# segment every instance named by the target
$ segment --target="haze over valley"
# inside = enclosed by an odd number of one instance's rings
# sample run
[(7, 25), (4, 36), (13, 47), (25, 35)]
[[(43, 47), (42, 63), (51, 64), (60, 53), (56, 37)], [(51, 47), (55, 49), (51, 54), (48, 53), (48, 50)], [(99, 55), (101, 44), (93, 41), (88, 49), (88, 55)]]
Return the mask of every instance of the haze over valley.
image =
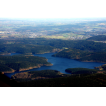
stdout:
[(75, 40), (81, 40), (89, 38), (94, 36), (101, 35), (106, 35), (106, 22), (105, 18), (81, 18), (71, 19), (65, 18), (67, 19), (22, 19), (24, 20), (18, 19), (0, 19), (0, 37), (1, 39), (10, 38), (45, 38), (58, 39)]

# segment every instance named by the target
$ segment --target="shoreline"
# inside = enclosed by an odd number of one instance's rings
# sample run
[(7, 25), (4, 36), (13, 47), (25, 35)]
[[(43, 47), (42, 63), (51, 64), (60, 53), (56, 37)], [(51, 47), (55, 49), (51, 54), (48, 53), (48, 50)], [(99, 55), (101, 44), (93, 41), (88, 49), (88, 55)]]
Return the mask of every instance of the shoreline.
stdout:
[(43, 66), (52, 66), (54, 64), (40, 64), (37, 66), (27, 68), (23, 68), (19, 70), (19, 72), (28, 70), (36, 68), (39, 68)]
[(13, 70), (4, 72), (2, 70), (2, 74), (9, 73), (13, 73), (17, 70), (11, 69)]
[[(57, 49), (54, 49), (51, 51), (39, 53), (34, 53), (37, 54), (41, 54), (50, 53), (54, 53), (62, 51), (64, 49), (60, 49), (56, 48)], [(11, 53), (16, 53), (18, 52), (12, 52), (10, 53), (4, 53), (0, 54), (2, 56), (7, 55), (11, 55)], [(34, 55), (31, 51), (30, 53), (22, 54), (25, 55), (29, 55), (33, 56)], [(18, 53), (20, 54), (21, 54), (23, 53)]]
[[(34, 77), (32, 77), (33, 75), (33, 73), (31, 73), (28, 71), (26, 72), (17, 73), (11, 76), (13, 77), (10, 78), (14, 79), (18, 79), (16, 78), (21, 79), (29, 79), (33, 80), (40, 79), (48, 79), (53, 78), (51, 73), (50, 76), (40, 75), (38, 75)], [(60, 77), (66, 76), (64, 74), (58, 71), (52, 70), (49, 70), (50, 74), (51, 72), (52, 71), (56, 74), (55, 78), (59, 76), (57, 75), (60, 75)], [(40, 70), (43, 72), (46, 72), (46, 70)], [(36, 73), (36, 72), (35, 71), (35, 73)], [(44, 73), (42, 73), (42, 74), (43, 74)]]
[(105, 65), (106, 62), (101, 61), (103, 62), (99, 61), (88, 60), (90, 61), (86, 60), (83, 60), (70, 58), (66, 57), (55, 56), (52, 55), (53, 57), (57, 57), (70, 59), (82, 62), (91, 62), (104, 63)]
[[(104, 63), (105, 64), (106, 62), (101, 62), (101, 61), (92, 61), (92, 60), (91, 61), (81, 61), (81, 62), (97, 62), (97, 63)], [(79, 60), (80, 61), (80, 60)]]
[[(25, 68), (21, 68), (19, 71), (19, 72), (24, 71), (25, 71), (36, 68), (40, 68), (42, 66), (52, 66), (54, 64), (38, 64), (40, 65), (36, 66)], [(17, 71), (13, 69), (12, 70), (12, 71), (1, 72), (4, 74), (7, 73), (13, 73)]]
[(105, 62), (101, 61), (103, 62), (99, 61), (89, 60), (83, 60), (71, 58), (65, 57), (55, 56), (51, 55), (54, 57), (57, 57), (70, 59), (82, 62), (91, 62), (104, 63), (105, 65), (106, 62)]

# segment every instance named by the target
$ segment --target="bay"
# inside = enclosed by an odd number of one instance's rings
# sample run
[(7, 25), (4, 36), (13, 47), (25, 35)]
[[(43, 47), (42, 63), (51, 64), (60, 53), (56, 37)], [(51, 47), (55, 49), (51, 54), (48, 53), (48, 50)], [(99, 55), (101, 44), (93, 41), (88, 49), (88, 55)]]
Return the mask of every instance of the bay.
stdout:
[[(65, 69), (70, 68), (85, 68), (94, 69), (94, 67), (100, 66), (104, 64), (105, 63), (91, 62), (83, 62), (71, 59), (58, 57), (53, 57), (51, 56), (55, 53), (46, 53), (44, 54), (32, 54), (35, 56), (44, 57), (48, 59), (48, 63), (49, 62), (53, 64), (53, 66), (43, 66), (39, 68), (30, 69), (30, 70), (23, 71), (21, 72), (32, 71), (37, 71), (49, 69), (56, 70), (61, 72), (65, 74), (70, 74), (66, 72), (65, 73)], [(21, 73), (19, 72), (16, 72), (12, 73), (5, 73), (5, 75), (11, 78), (11, 76), (17, 73)], [(15, 54), (16, 53), (12, 54), (14, 53), (10, 54), (10, 56), (15, 55), (19, 55), (17, 53)]]

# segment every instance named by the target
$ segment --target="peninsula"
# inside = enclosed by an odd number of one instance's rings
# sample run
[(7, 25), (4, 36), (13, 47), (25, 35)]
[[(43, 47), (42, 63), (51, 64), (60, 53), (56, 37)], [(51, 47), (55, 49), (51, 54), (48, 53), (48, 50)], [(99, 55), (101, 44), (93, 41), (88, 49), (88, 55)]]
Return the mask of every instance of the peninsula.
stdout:
[(47, 63), (47, 59), (43, 57), (32, 56), (26, 55), (15, 55), (13, 56), (0, 56), (0, 71), (6, 73), (12, 73), (16, 71), (22, 71), (31, 69), (36, 68), (38, 68), (42, 66), (52, 66), (52, 64), (48, 62)]

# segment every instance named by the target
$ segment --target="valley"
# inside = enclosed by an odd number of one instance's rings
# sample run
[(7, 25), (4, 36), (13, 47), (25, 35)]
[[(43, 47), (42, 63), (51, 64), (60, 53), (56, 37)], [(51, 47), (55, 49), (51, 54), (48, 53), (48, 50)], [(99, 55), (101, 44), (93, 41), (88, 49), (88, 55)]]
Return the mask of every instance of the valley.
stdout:
[(84, 19), (76, 21), (70, 19), (62, 20), (62, 19), (57, 21), (57, 20), (53, 19), (55, 20), (18, 20), (0, 19), (0, 37), (1, 39), (14, 38), (40, 38), (57, 39), (76, 40), (80, 40), (89, 38), (93, 36), (102, 35), (106, 35), (106, 20), (104, 19), (96, 19), (84, 20)]
[[(105, 77), (106, 49), (106, 21), (105, 19), (93, 20), (74, 21), (70, 20), (66, 21), (60, 20), (56, 21), (56, 20), (52, 21), (34, 20), (18, 20), (0, 19), (0, 73), (2, 77), (1, 78), (1, 82), (4, 81), (5, 77), (6, 79), (10, 78), (9, 83), (12, 81), (13, 84), (7, 85), (10, 86), (16, 86), (16, 82), (18, 86), (106, 86), (104, 82), (105, 82)], [(74, 83), (69, 84), (68, 81), (72, 81)], [(84, 80), (88, 81), (87, 82), (86, 84)], [(80, 81), (77, 83), (78, 79)], [(94, 79), (95, 77), (95, 81), (93, 81)], [(51, 84), (49, 82), (50, 80)], [(60, 82), (63, 81), (63, 83)], [(97, 80), (100, 79), (102, 80)]]

